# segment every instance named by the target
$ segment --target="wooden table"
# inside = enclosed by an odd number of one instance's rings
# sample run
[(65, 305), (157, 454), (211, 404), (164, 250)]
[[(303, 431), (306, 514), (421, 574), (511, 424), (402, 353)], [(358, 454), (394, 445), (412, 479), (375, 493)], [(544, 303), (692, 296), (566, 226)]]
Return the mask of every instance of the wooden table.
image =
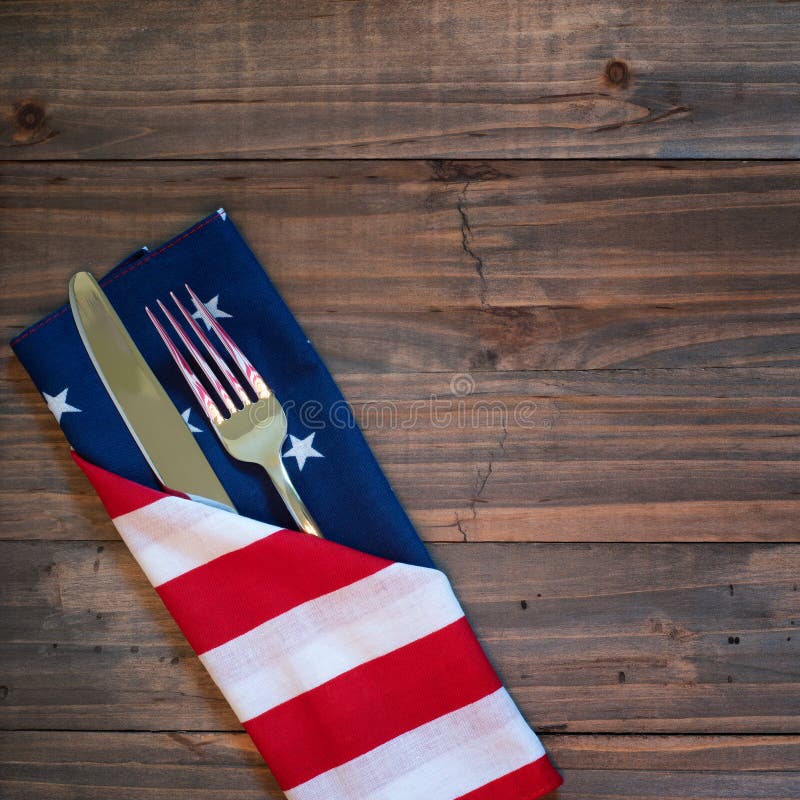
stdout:
[[(80, 267), (102, 272), (136, 247), (160, 242), (221, 204), (227, 207), (341, 384), (393, 485), (454, 585), (499, 672), (567, 778), (558, 798), (800, 798), (800, 464), (800, 201), (799, 6), (775, 1), (477, 2), (89, 3), (37, 0), (0, 5), (0, 173), (3, 355), (2, 512), (0, 521), (0, 796), (10, 799), (279, 798), (281, 792), (116, 534), (84, 478), (75, 470), (57, 425), (4, 342), (65, 299), (67, 276)], [(478, 424), (440, 426), (424, 400), (454, 393), (471, 413), (483, 402), (529, 409), (526, 419), (486, 414)], [(403, 415), (422, 407), (414, 425), (381, 424), (372, 409), (390, 401)]]

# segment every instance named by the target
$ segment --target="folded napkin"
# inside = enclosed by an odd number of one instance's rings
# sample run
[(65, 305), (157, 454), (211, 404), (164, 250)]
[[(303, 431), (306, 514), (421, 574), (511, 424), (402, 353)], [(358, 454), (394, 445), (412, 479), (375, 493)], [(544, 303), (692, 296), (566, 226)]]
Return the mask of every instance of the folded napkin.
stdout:
[[(290, 800), (456, 800), (533, 800), (562, 782), (483, 653), (445, 576), (436, 569), (368, 448), (331, 376), (222, 209), (156, 250), (141, 249), (100, 281), (135, 342), (189, 425), (240, 514), (236, 514), (162, 492), (120, 418), (84, 350), (68, 308), (57, 310), (11, 342), (73, 447), (75, 460), (90, 478), (118, 531), (259, 749)], [(205, 422), (143, 311), (144, 305), (181, 287), (187, 281), (223, 323), (286, 407), (290, 437), (282, 455), (296, 487), (328, 539), (322, 540), (292, 530), (288, 514), (260, 468), (230, 459)]]
[[(433, 563), (371, 453), (330, 374), (225, 212), (221, 209), (157, 249), (137, 251), (99, 281), (145, 359), (196, 434), (197, 440), (238, 511), (245, 516), (292, 527), (291, 517), (260, 466), (235, 461), (223, 450), (143, 309), (157, 298), (168, 300), (170, 290), (185, 294), (184, 283), (188, 283), (219, 319), (279, 398), (288, 416), (289, 446), (283, 457), (296, 488), (327, 538), (387, 558), (428, 566)], [(160, 488), (105, 389), (84, 348), (67, 305), (26, 330), (10, 344), (44, 396), (72, 447), (90, 462), (146, 486)]]

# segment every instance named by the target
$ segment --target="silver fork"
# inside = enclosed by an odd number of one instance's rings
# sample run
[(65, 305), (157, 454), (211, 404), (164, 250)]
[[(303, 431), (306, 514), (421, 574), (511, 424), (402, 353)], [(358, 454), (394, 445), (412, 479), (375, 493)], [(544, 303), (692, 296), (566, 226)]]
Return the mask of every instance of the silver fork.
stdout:
[(287, 420), (281, 404), (251, 363), (187, 284), (187, 290), (197, 310), (212, 330), (258, 399), (253, 400), (192, 316), (171, 291), (170, 296), (189, 326), (227, 382), (240, 404), (236, 404), (222, 382), (181, 326), (159, 299), (158, 306), (218, 396), (230, 416), (224, 417), (214, 399), (192, 370), (185, 358), (151, 310), (145, 307), (148, 315), (226, 450), (236, 459), (261, 465), (266, 471), (298, 526), (308, 533), (321, 537), (320, 531), (292, 483), (283, 463), (281, 454), (287, 431)]

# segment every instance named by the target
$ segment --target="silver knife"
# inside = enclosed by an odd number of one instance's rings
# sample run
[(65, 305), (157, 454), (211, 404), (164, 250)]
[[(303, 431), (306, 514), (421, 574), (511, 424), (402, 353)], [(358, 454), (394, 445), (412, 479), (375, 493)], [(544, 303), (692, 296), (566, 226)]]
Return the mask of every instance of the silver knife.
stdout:
[(78, 331), (99, 376), (137, 445), (163, 487), (188, 495), (195, 499), (234, 510), (233, 504), (181, 416), (139, 351), (97, 282), (90, 272), (77, 272), (70, 280), (69, 289), (70, 304)]

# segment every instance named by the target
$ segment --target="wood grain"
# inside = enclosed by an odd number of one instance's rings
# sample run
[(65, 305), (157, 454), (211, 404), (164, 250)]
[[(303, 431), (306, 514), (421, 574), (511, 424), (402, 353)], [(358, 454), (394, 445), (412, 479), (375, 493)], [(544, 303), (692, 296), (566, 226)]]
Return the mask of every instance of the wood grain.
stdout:
[[(800, 712), (798, 656), (800, 612), (800, 545), (445, 544), (434, 546), (434, 558), (448, 572), (481, 641), (532, 725), (544, 732), (789, 733), (797, 731)], [(121, 542), (2, 542), (0, 548), (0, 673), (3, 677), (0, 723), (2, 729), (159, 730), (237, 730), (234, 716)]]
[[(0, 790), (6, 800), (68, 800), (79, 796), (84, 800), (104, 800), (111, 796), (120, 800), (156, 800), (168, 793), (179, 800), (223, 796), (232, 800), (279, 800), (283, 797), (247, 735), (230, 732), (211, 733), (179, 732), (160, 733), (16, 732), (12, 734), (0, 733), (0, 750), (8, 756), (0, 769)], [(800, 790), (800, 736), (628, 736), (624, 737), (545, 735), (542, 742), (566, 779), (565, 785), (545, 800), (649, 800), (667, 797), (701, 797), (705, 800), (792, 800)]]
[(467, 0), (419, 4), (410, 0), (361, 3), (309, 0), (263, 4), (246, 2), (222, 5), (205, 0), (185, 6), (171, 2), (3, 2), (0, 12), (0, 103), (5, 111), (0, 139), (6, 159), (186, 158), (569, 157), (785, 157), (799, 154), (797, 91), (800, 13), (795, 3), (712, 0), (700, 4), (687, 1), (535, 3)]
[(66, 300), (66, 278), (81, 265), (101, 272), (142, 244), (158, 244), (223, 203), (325, 358), (335, 372), (365, 372), (764, 366), (796, 366), (800, 349), (800, 249), (796, 223), (800, 206), (800, 165), (793, 163), (717, 164), (622, 162), (386, 162), (365, 164), (292, 162), (233, 164), (3, 164), (2, 169), (0, 234), (5, 291), (0, 301), (0, 322), (10, 336)]
[[(401, 500), (427, 541), (796, 541), (800, 498), (800, 466), (797, 459), (797, 436), (800, 429), (800, 382), (795, 368), (526, 372), (472, 372), (470, 395), (453, 394), (452, 376), (439, 373), (374, 374), (342, 373), (339, 381), (355, 415)], [(26, 539), (118, 539), (89, 483), (71, 461), (62, 434), (18, 363), (9, 361), (7, 379), (0, 382), (6, 436), (1, 448), (9, 473), (4, 483), (0, 538), (19, 538), (23, 523)], [(31, 507), (31, 493), (47, 501)]]

